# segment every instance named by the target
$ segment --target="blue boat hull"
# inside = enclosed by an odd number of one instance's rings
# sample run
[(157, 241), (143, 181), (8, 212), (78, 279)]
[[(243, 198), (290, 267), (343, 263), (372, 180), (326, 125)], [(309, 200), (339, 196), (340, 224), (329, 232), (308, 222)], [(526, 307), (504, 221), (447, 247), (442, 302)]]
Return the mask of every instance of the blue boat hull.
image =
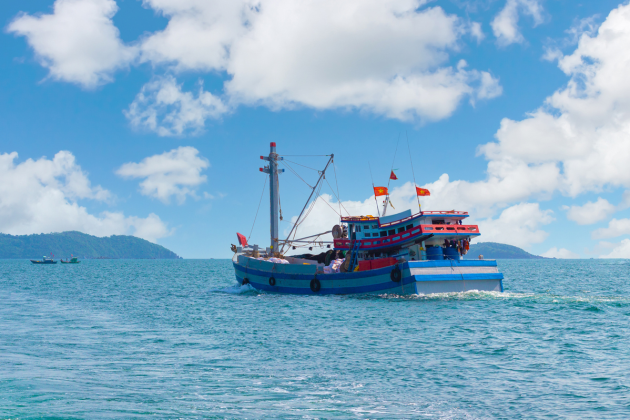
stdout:
[[(267, 292), (297, 294), (424, 294), (462, 292), (474, 290), (503, 292), (503, 275), (498, 272), (496, 261), (411, 261), (379, 269), (360, 272), (326, 274), (316, 273), (316, 266), (289, 264), (291, 265), (276, 264), (240, 256), (237, 261), (233, 261), (236, 278), (239, 284), (248, 283), (255, 289)], [(394, 281), (392, 272), (397, 267), (400, 271), (400, 281)], [(312, 287), (315, 279), (318, 287)]]

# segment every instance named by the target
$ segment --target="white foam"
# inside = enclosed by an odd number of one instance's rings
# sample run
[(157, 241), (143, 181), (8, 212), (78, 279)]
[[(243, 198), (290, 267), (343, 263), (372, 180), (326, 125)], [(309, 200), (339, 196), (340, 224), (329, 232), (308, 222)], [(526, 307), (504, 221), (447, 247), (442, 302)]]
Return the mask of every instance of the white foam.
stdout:
[(209, 290), (210, 293), (221, 293), (236, 294), (240, 294), (254, 292), (259, 292), (249, 284), (241, 285), (237, 283), (237, 284), (223, 288)]

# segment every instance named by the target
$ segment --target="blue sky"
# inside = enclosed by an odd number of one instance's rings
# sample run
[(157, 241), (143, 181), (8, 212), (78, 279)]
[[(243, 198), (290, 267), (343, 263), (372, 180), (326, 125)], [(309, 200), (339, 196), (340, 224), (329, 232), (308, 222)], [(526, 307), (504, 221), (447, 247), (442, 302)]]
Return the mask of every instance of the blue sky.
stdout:
[[(423, 209), (467, 209), (481, 228), (482, 239), (514, 244), (537, 254), (560, 257), (630, 257), (629, 173), (626, 168), (630, 152), (630, 81), (630, 5), (616, 1), (581, 2), (558, 0), (416, 1), (410, 0), (333, 2), (165, 0), (27, 0), (0, 4), (4, 30), (0, 47), (0, 172), (0, 232), (15, 234), (78, 230), (97, 235), (132, 234), (157, 242), (188, 258), (227, 257), (237, 231), (249, 235), (264, 180), (259, 156), (268, 153), (269, 142), (276, 141), (280, 154), (334, 154), (343, 207), (356, 214), (375, 213), (369, 169), (370, 164), (377, 184), (386, 184), (398, 138), (402, 138), (394, 165), (400, 180), (392, 183), (392, 201), (398, 210), (415, 206), (406, 140), (408, 136), (417, 183), (431, 189), (432, 197), (423, 201)], [(310, 191), (296, 178), (287, 172), (281, 177), (282, 229), (286, 232)], [(338, 217), (326, 204), (337, 205), (334, 195), (322, 195), (300, 233), (328, 231)], [(264, 200), (251, 240), (268, 244), (268, 205)], [(295, 157), (294, 162), (321, 168), (326, 158)], [(314, 182), (315, 172), (295, 165), (307, 181)]]

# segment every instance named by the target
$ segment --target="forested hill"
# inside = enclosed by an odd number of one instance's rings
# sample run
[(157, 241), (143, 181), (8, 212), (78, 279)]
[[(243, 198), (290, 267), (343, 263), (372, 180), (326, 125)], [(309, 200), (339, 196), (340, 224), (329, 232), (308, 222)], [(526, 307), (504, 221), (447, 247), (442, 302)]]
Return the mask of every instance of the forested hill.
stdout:
[(114, 258), (137, 259), (176, 259), (180, 257), (164, 247), (133, 236), (114, 235), (109, 237), (98, 237), (74, 231), (59, 233), (24, 235), (17, 236), (4, 234), (0, 234), (0, 259), (40, 259), (43, 255), (48, 256), (52, 253), (57, 258), (68, 258), (71, 254), (80, 258)]
[(544, 257), (534, 255), (514, 246), (505, 244), (490, 242), (483, 242), (483, 243), (470, 244), (470, 249), (468, 253), (464, 258), (467, 259), (477, 259), (479, 255), (483, 255), (484, 259), (543, 259)]

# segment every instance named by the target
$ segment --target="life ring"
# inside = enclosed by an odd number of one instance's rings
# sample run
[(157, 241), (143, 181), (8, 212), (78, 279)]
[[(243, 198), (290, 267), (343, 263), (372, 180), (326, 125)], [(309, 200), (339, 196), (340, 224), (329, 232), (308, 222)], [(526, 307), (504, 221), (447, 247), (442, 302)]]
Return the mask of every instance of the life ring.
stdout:
[(242, 285), (245, 285), (250, 283), (248, 278), (244, 278), (242, 282)]
[(402, 276), (400, 268), (397, 266), (391, 271), (390, 276), (391, 280), (396, 283), (401, 281)]
[(321, 288), (321, 284), (319, 280), (315, 278), (311, 280), (310, 285), (311, 290), (315, 293), (319, 292)]
[(275, 286), (276, 284), (276, 279), (274, 277), (270, 277), (269, 280), (269, 285), (271, 286)]

